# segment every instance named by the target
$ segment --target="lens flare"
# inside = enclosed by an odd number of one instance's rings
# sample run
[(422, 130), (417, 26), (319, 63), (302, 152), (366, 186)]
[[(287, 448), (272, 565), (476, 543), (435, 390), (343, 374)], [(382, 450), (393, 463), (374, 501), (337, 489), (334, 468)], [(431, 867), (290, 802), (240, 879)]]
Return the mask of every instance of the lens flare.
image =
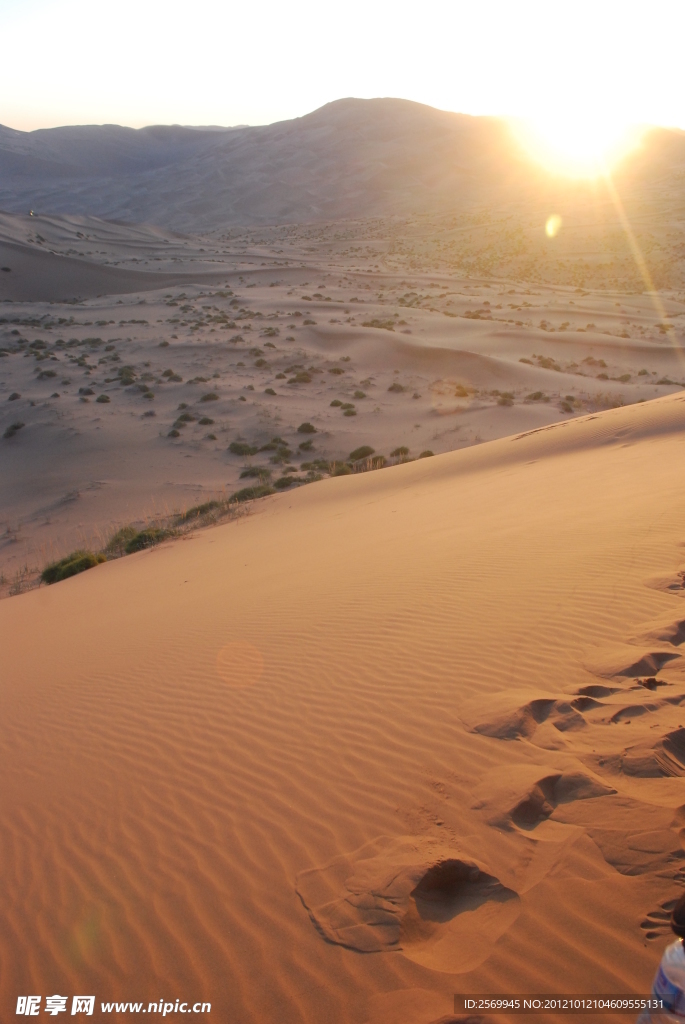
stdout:
[(563, 222), (561, 216), (557, 214), (553, 214), (546, 220), (545, 230), (547, 237), (552, 238), (558, 234)]

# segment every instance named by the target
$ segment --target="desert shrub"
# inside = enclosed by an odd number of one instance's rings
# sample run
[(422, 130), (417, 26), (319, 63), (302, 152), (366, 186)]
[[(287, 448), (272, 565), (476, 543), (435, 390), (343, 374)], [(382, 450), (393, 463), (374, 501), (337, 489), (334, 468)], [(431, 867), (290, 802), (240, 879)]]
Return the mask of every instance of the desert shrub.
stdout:
[(100, 403), (105, 404), (110, 402), (111, 400), (109, 396), (105, 394), (100, 394), (96, 400), (97, 403)]
[(337, 399), (334, 399), (330, 404), (331, 407), (342, 407), (343, 404), (341, 400)]
[(354, 472), (366, 472), (383, 468), (388, 463), (384, 455), (375, 455), (355, 462), (353, 468)]
[(394, 331), (395, 324), (393, 320), (384, 320), (375, 318), (373, 319), (362, 323), (362, 327), (367, 327), (383, 329)]
[(297, 429), (297, 433), (308, 434), (312, 434), (318, 432), (314, 425), (307, 421), (301, 423)]
[(280, 372), (277, 374), (275, 379), (286, 379), (286, 374)]
[(258, 449), (245, 442), (234, 441), (230, 443), (228, 450), (233, 454), (243, 457), (247, 456), (251, 456), (257, 453)]
[(310, 383), (312, 379), (311, 375), (305, 371), (297, 372), (294, 377), (288, 380), (288, 384)]
[(126, 525), (118, 530), (110, 539), (105, 547), (105, 551), (109, 554), (122, 554), (130, 540), (137, 535), (138, 531), (133, 525)]
[(202, 516), (221, 507), (221, 502), (214, 500), (210, 500), (210, 501), (194, 506), (188, 509), (178, 517), (182, 520), (185, 520)]
[(409, 455), (409, 448), (405, 446), (400, 446), (394, 450), (390, 453), (391, 457), (403, 457)]
[(312, 319), (304, 319), (303, 322), (303, 326), (314, 325), (316, 325), (316, 321)]
[(362, 399), (366, 398), (366, 393), (361, 390), (356, 390), (354, 393), (353, 397), (356, 399)]
[(206, 416), (202, 416), (198, 421), (199, 425), (204, 425), (202, 426), (211, 425), (215, 422), (212, 418)]
[(275, 487), (279, 489), (285, 489), (292, 485), (296, 480), (296, 478), (292, 476), (288, 475), (281, 477), (275, 481)]
[(357, 413), (356, 409), (352, 408), (347, 408), (343, 413), (344, 416), (348, 416), (348, 417), (357, 415)]
[(240, 479), (251, 478), (256, 478), (263, 481), (270, 479), (271, 471), (265, 467), (246, 467), (240, 474)]
[(275, 390), (272, 388), (266, 388), (264, 393), (273, 396), (277, 395), (276, 394)]
[(343, 368), (337, 367), (333, 367), (328, 369), (329, 374), (338, 375), (344, 374), (345, 370)]
[(403, 393), (405, 389), (399, 382), (395, 382), (388, 387), (388, 391), (394, 393)]
[(188, 423), (196, 421), (196, 417), (190, 413), (184, 411), (177, 419), (176, 424)]
[[(17, 392), (14, 392), (9, 395), (7, 400), (9, 401), (13, 401), (17, 400), (21, 398), (21, 394)], [(644, 371), (645, 373), (648, 371)]]
[(173, 428), (168, 432), (167, 436), (173, 438), (178, 437), (180, 436), (180, 432), (177, 428)]
[(25, 425), (24, 423), (18, 421), (8, 426), (4, 432), (3, 437), (6, 439), (10, 439), (15, 436), (18, 431), (22, 429)]
[(202, 396), (200, 399), (201, 402), (206, 402), (219, 400), (219, 396), (214, 392), (210, 392)]
[(272, 487), (265, 483), (260, 485), (244, 488), (232, 494), (230, 498), (230, 502), (244, 502), (250, 500), (256, 499), (276, 493)]
[(313, 442), (310, 440), (301, 442), (298, 446), (299, 451), (310, 451), (313, 446)]
[(350, 453), (349, 459), (354, 462), (371, 456), (375, 453), (375, 449), (367, 445), (359, 447)]
[(169, 536), (169, 531), (160, 528), (150, 527), (142, 530), (134, 535), (127, 543), (125, 547), (125, 553), (131, 554), (149, 547), (156, 545)]
[(254, 366), (258, 368), (262, 368), (268, 366), (267, 360), (263, 358), (259, 358), (255, 361)]
[(336, 464), (334, 462), (331, 475), (335, 477), (343, 475), (348, 475), (353, 472), (350, 466), (344, 463)]
[(64, 558), (47, 566), (41, 574), (41, 581), (47, 584), (52, 584), (73, 576), (107, 560), (105, 555), (82, 550), (77, 550)]
[(433, 457), (435, 453), (433, 451), (429, 450), (425, 450), (419, 454), (418, 458), (420, 459), (428, 457)]

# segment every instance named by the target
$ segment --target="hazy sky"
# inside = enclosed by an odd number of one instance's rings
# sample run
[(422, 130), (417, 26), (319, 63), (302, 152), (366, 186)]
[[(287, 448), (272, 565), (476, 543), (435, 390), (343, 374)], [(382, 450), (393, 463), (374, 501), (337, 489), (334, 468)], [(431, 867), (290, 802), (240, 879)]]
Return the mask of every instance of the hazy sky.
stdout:
[(0, 0), (0, 123), (22, 130), (66, 124), (115, 122), (135, 127), (156, 123), (207, 124), (260, 124), (301, 115), (339, 97), (398, 96), (465, 113), (518, 115), (563, 124), (589, 115), (599, 124), (634, 120), (685, 127), (685, 96), (679, 52), (685, 32), (685, 1), (585, 0), (482, 0), (406, 3), (401, 0), (346, 0), (342, 3), (301, 0), (193, 0)]

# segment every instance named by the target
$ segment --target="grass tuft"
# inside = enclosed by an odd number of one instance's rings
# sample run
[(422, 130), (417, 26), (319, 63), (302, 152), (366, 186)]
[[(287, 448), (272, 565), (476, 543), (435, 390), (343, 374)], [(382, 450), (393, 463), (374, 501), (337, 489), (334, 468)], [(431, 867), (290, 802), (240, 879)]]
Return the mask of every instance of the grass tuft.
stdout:
[(367, 445), (363, 445), (351, 452), (349, 456), (350, 460), (354, 462), (363, 459), (367, 458), (375, 453), (375, 449)]
[(71, 577), (106, 561), (105, 555), (82, 550), (76, 550), (64, 558), (47, 566), (41, 574), (40, 581), (49, 585)]
[(244, 488), (234, 493), (230, 497), (230, 502), (243, 502), (256, 499), (270, 495), (274, 493), (274, 489), (267, 484), (262, 484), (252, 487)]

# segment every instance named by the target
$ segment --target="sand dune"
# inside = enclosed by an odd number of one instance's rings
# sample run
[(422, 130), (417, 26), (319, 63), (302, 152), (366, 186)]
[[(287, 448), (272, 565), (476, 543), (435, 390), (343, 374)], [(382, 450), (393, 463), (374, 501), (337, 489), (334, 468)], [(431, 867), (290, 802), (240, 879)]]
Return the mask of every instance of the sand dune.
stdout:
[[(0, 208), (14, 212), (84, 214), (164, 225), (182, 230), (214, 230), (217, 226), (296, 223), (434, 212), (441, 218), (480, 207), (493, 211), (514, 200), (529, 207), (586, 204), (596, 215), (610, 195), (604, 187), (578, 185), (541, 172), (514, 139), (506, 122), (493, 117), (470, 117), (395, 98), (350, 99), (338, 100), (302, 117), (269, 125), (220, 131), (157, 125), (135, 131), (115, 125), (72, 126), (24, 133), (0, 126)], [(625, 164), (620, 181), (631, 193), (637, 186), (641, 200), (660, 207), (665, 197), (679, 205), (679, 185), (684, 147), (682, 131), (652, 130), (644, 147)]]
[[(350, 226), (344, 249), (330, 252), (327, 240), (313, 246), (309, 228), (291, 229), (286, 260), (274, 232), (260, 241), (248, 234), (228, 243), (84, 217), (4, 216), (0, 220), (0, 307), (0, 525), (0, 593), (35, 583), (44, 564), (81, 546), (100, 548), (115, 530), (229, 496), (255, 477), (294, 487), (330, 473), (363, 445), (392, 462), (461, 448), (597, 411), (679, 392), (685, 382), (681, 294), (627, 294), (460, 274), (416, 253), (403, 262), (368, 246), (363, 225)], [(297, 428), (310, 422), (316, 431), (307, 438)]]
[(175, 274), (154, 274), (101, 266), (48, 252), (41, 252), (32, 247), (0, 241), (0, 260), (3, 272), (0, 277), (0, 301), (21, 302), (69, 302), (109, 294), (125, 295), (135, 292), (144, 292), (186, 284), (216, 283), (225, 276), (224, 272), (203, 275)]
[(0, 931), (3, 1005), (10, 1008), (17, 991), (95, 992), (100, 1000), (205, 999), (222, 1019), (421, 1024), (452, 1017), (454, 993), (501, 991), (631, 992), (647, 990), (667, 934), (664, 918), (683, 885), (683, 792), (682, 545), (683, 499), (679, 471), (685, 400), (675, 395), (383, 471), (327, 481), (257, 503), (248, 517), (97, 568), (66, 582), (1, 603), (4, 792), (0, 839), (5, 875)]

